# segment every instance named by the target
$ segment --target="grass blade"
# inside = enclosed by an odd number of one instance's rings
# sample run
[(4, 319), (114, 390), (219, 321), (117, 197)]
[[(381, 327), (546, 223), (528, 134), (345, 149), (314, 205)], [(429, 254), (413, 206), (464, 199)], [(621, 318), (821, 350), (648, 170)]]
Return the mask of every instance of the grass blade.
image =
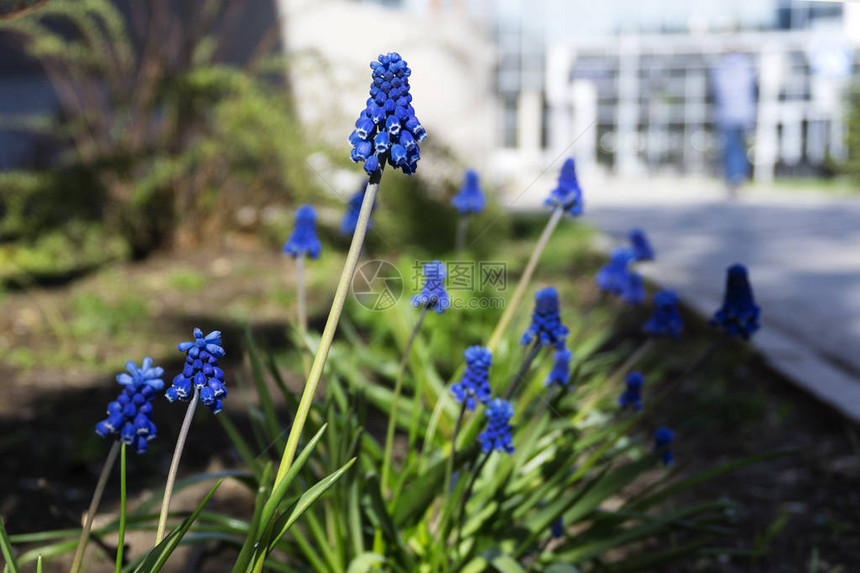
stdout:
[(12, 573), (19, 573), (19, 567), (14, 555), (13, 549), (6, 531), (4, 520), (0, 516), (0, 550), (6, 562), (5, 569), (10, 571)]

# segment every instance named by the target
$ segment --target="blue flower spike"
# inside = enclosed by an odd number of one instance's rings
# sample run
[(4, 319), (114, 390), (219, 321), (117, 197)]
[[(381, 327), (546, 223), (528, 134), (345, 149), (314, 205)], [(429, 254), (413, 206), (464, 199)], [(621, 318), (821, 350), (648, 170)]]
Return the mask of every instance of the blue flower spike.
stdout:
[(464, 175), (464, 181), (457, 195), (454, 196), (451, 201), (452, 205), (463, 215), (473, 214), (481, 212), (485, 207), (486, 203), (486, 199), (480, 185), (480, 181), (478, 173), (471, 169), (467, 169)]
[(622, 296), (630, 281), (630, 276), (629, 265), (635, 259), (635, 255), (632, 249), (625, 247), (620, 247), (615, 249), (611, 252), (609, 260), (606, 265), (599, 270), (596, 276), (596, 283), (599, 289), (617, 296)]
[(567, 348), (555, 351), (553, 366), (544, 382), (544, 386), (552, 386), (556, 385), (562, 388), (567, 388), (570, 378), (570, 365), (573, 355), (572, 351)]
[(674, 461), (674, 458), (670, 449), (671, 444), (674, 439), (674, 435), (673, 431), (665, 427), (661, 427), (654, 433), (655, 450), (660, 453), (662, 462), (667, 466), (671, 465)]
[(619, 405), (621, 409), (631, 408), (638, 412), (643, 410), (643, 405), (641, 392), (644, 381), (644, 376), (639, 372), (635, 371), (629, 373), (626, 378), (626, 387), (619, 399)]
[(412, 306), (416, 308), (426, 308), (435, 310), (437, 314), (442, 314), (450, 305), (450, 298), (444, 286), (444, 280), (447, 274), (444, 263), (436, 260), (424, 264), (423, 274), (425, 280), (421, 292), (413, 296), (411, 300)]
[(495, 450), (512, 454), (515, 450), (513, 444), (509, 422), (514, 413), (512, 403), (495, 397), (488, 405), (485, 411), (487, 422), (486, 430), (480, 434), (479, 439), (483, 453), (489, 453)]
[(361, 113), (349, 138), (352, 145), (351, 158), (356, 163), (363, 162), (365, 171), (372, 180), (378, 180), (386, 163), (408, 174), (415, 173), (420, 155), (419, 145), (426, 137), (426, 132), (418, 120), (411, 104), (412, 98), (408, 79), (412, 71), (397, 52), (389, 52), (370, 63), (373, 78), (365, 108)]
[(164, 372), (163, 368), (153, 366), (151, 358), (146, 357), (139, 368), (134, 361), (128, 361), (126, 365), (127, 373), (122, 373), (116, 376), (117, 383), (124, 387), (115, 401), (109, 403), (107, 409), (107, 418), (96, 425), (95, 432), (103, 438), (113, 435), (123, 443), (134, 447), (138, 454), (146, 453), (148, 442), (156, 437), (156, 428), (152, 420), (152, 402), (164, 385), (162, 378)]
[(632, 305), (637, 305), (642, 303), (646, 300), (646, 295), (643, 278), (641, 274), (634, 272), (628, 272), (626, 278), (621, 287), (620, 297), (622, 301)]
[(647, 236), (643, 230), (638, 228), (635, 228), (629, 232), (629, 238), (634, 255), (636, 261), (650, 261), (654, 260), (655, 256), (653, 249)]
[(559, 303), (557, 291), (554, 287), (548, 287), (536, 292), (535, 299), (535, 305), (530, 326), (520, 339), (523, 346), (530, 344), (535, 338), (541, 346), (553, 346), (558, 350), (564, 350), (566, 337), (569, 331), (561, 322), (559, 310)]
[[(358, 221), (362, 204), (364, 199), (365, 191), (365, 187), (361, 189), (351, 196), (348, 202), (346, 210), (340, 224), (340, 233), (343, 235), (350, 235), (354, 234)], [(368, 222), (368, 229), (372, 228), (373, 224), (372, 216)], [(375, 209), (375, 201), (370, 213)]]
[(165, 396), (170, 402), (179, 401), (185, 402), (192, 398), (195, 389), (199, 391), (201, 402), (216, 414), (222, 410), (223, 404), (223, 398), (227, 398), (227, 390), (224, 383), (224, 373), (218, 366), (218, 358), (224, 356), (225, 352), (221, 345), (221, 334), (218, 330), (205, 335), (199, 328), (195, 328), (193, 332), (195, 340), (181, 343), (177, 346), (179, 351), (187, 353), (183, 372), (175, 377), (171, 387), (165, 392)]
[(295, 228), (283, 248), (283, 252), (295, 258), (306, 255), (313, 259), (318, 259), (321, 249), (321, 244), (316, 234), (316, 211), (311, 205), (302, 205), (297, 210), (295, 216)]
[(550, 527), (551, 531), (552, 538), (559, 538), (563, 537), (564, 533), (563, 518), (560, 516), (552, 522)]
[(760, 308), (755, 302), (746, 267), (738, 263), (728, 268), (727, 273), (726, 287), (723, 305), (715, 313), (710, 321), (711, 325), (721, 327), (730, 336), (735, 336), (747, 341), (760, 327)]
[(677, 304), (678, 298), (675, 291), (668, 289), (657, 292), (654, 296), (654, 302), (655, 306), (653, 314), (643, 326), (643, 331), (648, 334), (654, 337), (666, 337), (677, 339), (680, 335), (683, 329), (683, 324)]
[(559, 175), (557, 187), (551, 191), (550, 195), (545, 201), (545, 205), (553, 207), (560, 207), (568, 214), (572, 216), (582, 215), (583, 211), (583, 206), (582, 191), (577, 178), (574, 158), (568, 158), (563, 165)]
[(477, 403), (488, 404), (491, 396), (491, 388), (489, 382), (489, 368), (492, 362), (492, 354), (487, 348), (479, 346), (470, 346), (465, 352), (466, 368), (461, 381), (452, 385), (451, 390), (456, 400), (461, 404), (465, 403), (465, 408), (470, 411), (475, 409)]

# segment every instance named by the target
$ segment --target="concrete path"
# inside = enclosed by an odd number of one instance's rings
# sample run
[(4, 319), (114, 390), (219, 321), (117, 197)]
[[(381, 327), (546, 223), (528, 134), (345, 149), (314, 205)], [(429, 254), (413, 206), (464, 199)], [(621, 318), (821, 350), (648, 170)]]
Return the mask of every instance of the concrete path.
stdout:
[[(775, 367), (799, 384), (855, 420), (860, 421), (860, 198), (839, 198), (793, 192), (777, 192), (755, 189), (732, 203), (724, 199), (721, 185), (712, 181), (587, 181), (583, 181), (586, 204), (586, 219), (608, 234), (612, 245), (623, 242), (629, 229), (638, 226), (648, 232), (657, 253), (657, 261), (643, 266), (643, 273), (656, 283), (677, 289), (683, 300), (709, 315), (719, 306), (723, 292), (726, 267), (738, 261), (748, 266), (756, 299), (762, 309), (762, 328), (753, 340)], [(536, 199), (530, 189), (527, 205)]]

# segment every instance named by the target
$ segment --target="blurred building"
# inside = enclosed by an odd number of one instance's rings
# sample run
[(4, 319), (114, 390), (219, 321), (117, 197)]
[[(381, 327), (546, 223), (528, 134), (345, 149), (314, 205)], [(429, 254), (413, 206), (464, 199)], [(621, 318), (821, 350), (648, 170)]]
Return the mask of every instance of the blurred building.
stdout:
[(560, 154), (574, 152), (584, 171), (593, 168), (624, 175), (655, 173), (710, 174), (716, 169), (717, 142), (713, 132), (714, 113), (709, 74), (718, 56), (729, 49), (749, 53), (758, 70), (758, 118), (751, 155), (756, 179), (767, 180), (779, 174), (817, 174), (832, 160), (844, 158), (845, 100), (860, 45), (860, 6), (846, 6), (841, 3), (782, 0), (679, 0), (588, 2), (581, 0), (357, 0), (430, 17), (440, 14), (480, 23), (491, 31), (495, 52), (493, 76), (498, 107), (495, 147), (490, 164), (494, 172), (522, 173), (540, 169)]

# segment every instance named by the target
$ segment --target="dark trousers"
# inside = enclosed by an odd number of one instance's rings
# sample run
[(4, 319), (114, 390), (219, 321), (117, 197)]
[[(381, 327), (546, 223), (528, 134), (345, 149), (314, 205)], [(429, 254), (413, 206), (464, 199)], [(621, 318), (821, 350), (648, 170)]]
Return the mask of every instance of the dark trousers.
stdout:
[(724, 127), (720, 128), (723, 146), (723, 161), (724, 175), (726, 182), (730, 185), (738, 185), (744, 181), (748, 176), (749, 172), (749, 166), (745, 141), (747, 130), (743, 127)]

